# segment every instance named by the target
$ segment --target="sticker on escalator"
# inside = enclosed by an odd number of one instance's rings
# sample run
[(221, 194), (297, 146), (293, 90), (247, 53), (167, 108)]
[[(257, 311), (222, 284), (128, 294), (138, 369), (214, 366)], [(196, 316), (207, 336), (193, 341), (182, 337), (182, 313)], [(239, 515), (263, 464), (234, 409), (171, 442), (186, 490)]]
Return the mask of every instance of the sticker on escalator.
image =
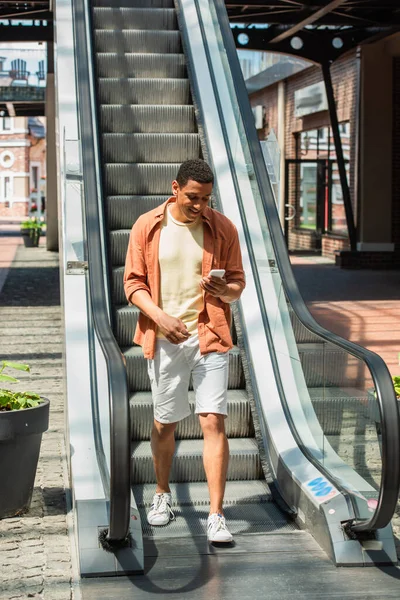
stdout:
[(323, 477), (318, 477), (306, 483), (306, 487), (312, 494), (318, 502), (323, 503), (340, 494), (338, 490), (326, 479)]

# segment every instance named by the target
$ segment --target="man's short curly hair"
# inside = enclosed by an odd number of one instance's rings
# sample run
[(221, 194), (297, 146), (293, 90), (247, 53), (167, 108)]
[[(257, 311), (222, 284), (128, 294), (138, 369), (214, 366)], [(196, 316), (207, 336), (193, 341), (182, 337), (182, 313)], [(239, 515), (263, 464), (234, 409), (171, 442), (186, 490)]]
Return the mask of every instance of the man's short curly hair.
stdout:
[(179, 169), (176, 179), (180, 187), (184, 187), (190, 179), (200, 183), (214, 183), (214, 175), (209, 165), (203, 159), (191, 159), (182, 163)]

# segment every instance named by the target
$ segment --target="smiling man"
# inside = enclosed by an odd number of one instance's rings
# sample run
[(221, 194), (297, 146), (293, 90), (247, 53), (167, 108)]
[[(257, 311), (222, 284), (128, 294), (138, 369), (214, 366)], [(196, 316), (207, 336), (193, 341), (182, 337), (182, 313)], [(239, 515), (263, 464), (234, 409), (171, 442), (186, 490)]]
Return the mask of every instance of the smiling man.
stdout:
[[(204, 438), (203, 460), (210, 494), (210, 511), (207, 535), (210, 542), (232, 542), (223, 514), (223, 501), (229, 457), (229, 449), (224, 422), (227, 412), (228, 352), (232, 348), (230, 303), (239, 298), (245, 286), (245, 280), (237, 231), (232, 222), (223, 215), (209, 207), (214, 177), (209, 165), (201, 159), (183, 162), (172, 186), (173, 196), (161, 206), (141, 216), (132, 228), (126, 259), (124, 282), (126, 296), (129, 302), (136, 305), (141, 311), (134, 339), (141, 346), (147, 359), (154, 406), (154, 421), (151, 442), (157, 485), (148, 520), (151, 525), (166, 525), (173, 517), (169, 477), (175, 446), (174, 434), (177, 423), (189, 415), (188, 389), (191, 375), (195, 392), (196, 408)], [(225, 269), (225, 276), (221, 278), (209, 276), (211, 269)]]

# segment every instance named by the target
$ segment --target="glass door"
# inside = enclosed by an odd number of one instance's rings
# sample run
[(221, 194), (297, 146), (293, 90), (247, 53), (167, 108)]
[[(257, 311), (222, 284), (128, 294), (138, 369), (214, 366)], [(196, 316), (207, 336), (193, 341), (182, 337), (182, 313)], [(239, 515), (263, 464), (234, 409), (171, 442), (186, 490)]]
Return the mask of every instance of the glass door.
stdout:
[(324, 221), (326, 202), (328, 197), (327, 178), (327, 161), (323, 159), (287, 159), (286, 163), (285, 208), (285, 236), (289, 250), (308, 250), (312, 251), (319, 250), (321, 246), (321, 235), (324, 228)]

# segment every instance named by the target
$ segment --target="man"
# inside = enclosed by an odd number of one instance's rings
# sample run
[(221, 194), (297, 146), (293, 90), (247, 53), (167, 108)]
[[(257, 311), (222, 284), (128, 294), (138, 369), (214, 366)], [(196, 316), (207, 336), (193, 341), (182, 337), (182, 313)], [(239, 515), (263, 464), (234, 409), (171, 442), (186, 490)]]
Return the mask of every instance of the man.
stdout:
[[(141, 216), (132, 228), (125, 265), (124, 284), (127, 299), (141, 310), (134, 341), (143, 347), (144, 355), (147, 359), (154, 406), (154, 423), (151, 438), (151, 444), (157, 485), (152, 507), (148, 515), (150, 525), (166, 525), (172, 517), (169, 476), (175, 445), (174, 431), (178, 422), (189, 415), (188, 390), (191, 374), (196, 398), (196, 408), (204, 438), (203, 460), (210, 494), (210, 514), (208, 520), (208, 539), (212, 542), (232, 542), (232, 536), (228, 530), (223, 514), (223, 501), (229, 456), (229, 448), (224, 425), (227, 409), (228, 353), (232, 346), (230, 331), (231, 315), (229, 304), (239, 298), (245, 286), (245, 280), (237, 231), (232, 222), (209, 206), (214, 179), (211, 169), (202, 159), (184, 161), (172, 185), (173, 197), (159, 207)], [(224, 278), (209, 276), (211, 269), (225, 269)]]

